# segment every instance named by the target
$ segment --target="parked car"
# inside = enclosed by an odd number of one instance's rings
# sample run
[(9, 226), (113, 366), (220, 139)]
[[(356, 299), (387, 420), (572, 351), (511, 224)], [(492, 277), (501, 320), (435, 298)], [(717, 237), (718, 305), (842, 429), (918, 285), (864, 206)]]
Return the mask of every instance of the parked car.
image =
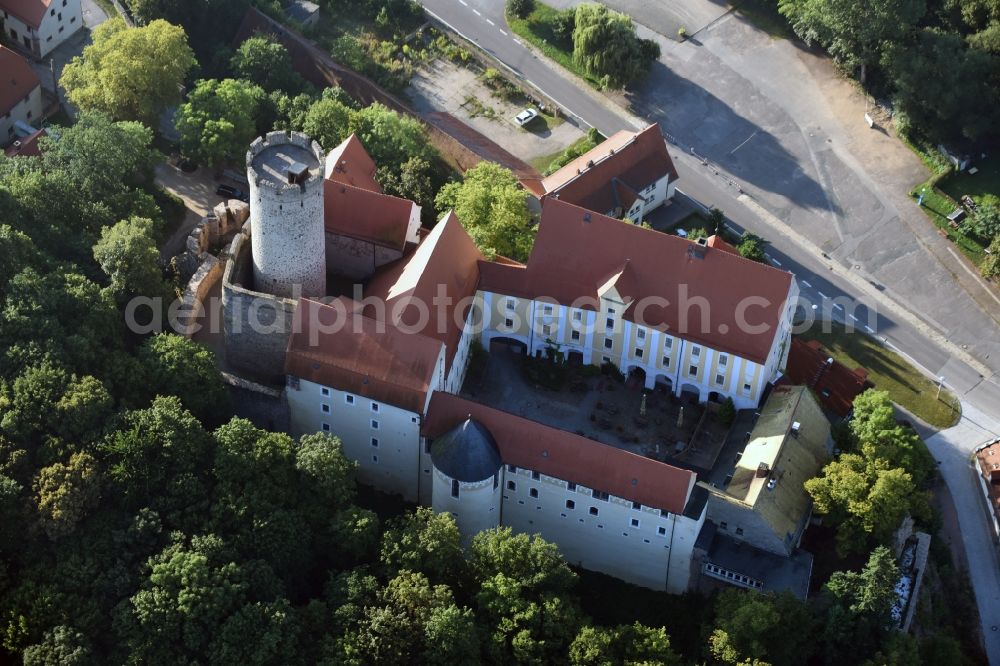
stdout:
[(533, 108), (527, 108), (518, 113), (514, 120), (516, 124), (523, 127), (538, 116), (538, 111)]
[(237, 199), (249, 203), (249, 195), (245, 193), (241, 190), (225, 184), (221, 184), (217, 187), (216, 194), (227, 198), (228, 199)]

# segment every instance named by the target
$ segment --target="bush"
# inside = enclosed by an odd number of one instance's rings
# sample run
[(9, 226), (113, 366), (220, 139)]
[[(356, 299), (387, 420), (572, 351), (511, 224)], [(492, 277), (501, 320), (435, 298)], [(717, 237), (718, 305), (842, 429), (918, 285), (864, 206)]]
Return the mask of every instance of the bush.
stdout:
[(506, 9), (507, 13), (522, 19), (527, 17), (534, 9), (534, 0), (507, 0), (506, 5)]
[(728, 396), (720, 405), (718, 413), (718, 417), (721, 423), (726, 426), (731, 426), (735, 419), (736, 411), (733, 400)]
[(572, 8), (558, 11), (552, 24), (552, 31), (557, 40), (568, 49), (573, 47), (573, 34), (576, 23), (576, 11)]

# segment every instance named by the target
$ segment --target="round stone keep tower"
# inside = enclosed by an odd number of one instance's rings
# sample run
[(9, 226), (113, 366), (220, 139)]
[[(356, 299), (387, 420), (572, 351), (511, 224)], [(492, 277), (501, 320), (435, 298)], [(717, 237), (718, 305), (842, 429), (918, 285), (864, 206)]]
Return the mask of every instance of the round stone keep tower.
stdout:
[(323, 153), (318, 143), (303, 133), (276, 131), (256, 139), (251, 145), (246, 157), (250, 193), (251, 235), (254, 286), (256, 290), (284, 297), (326, 295), (326, 270), (323, 189)]
[(433, 471), (432, 494), (432, 508), (436, 513), (451, 512), (454, 516), (464, 543), (469, 543), (478, 532), (499, 526), (500, 521), (502, 489), (502, 461), (497, 444), (488, 429), (479, 422), (469, 418), (432, 442), (431, 449)]

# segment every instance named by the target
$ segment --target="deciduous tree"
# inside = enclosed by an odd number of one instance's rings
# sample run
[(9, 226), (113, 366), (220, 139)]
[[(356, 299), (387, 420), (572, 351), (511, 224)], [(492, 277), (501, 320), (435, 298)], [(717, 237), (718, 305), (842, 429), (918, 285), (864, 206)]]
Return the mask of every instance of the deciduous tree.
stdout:
[(184, 104), (179, 108), (176, 118), (176, 126), (179, 133), (182, 151), (191, 158), (218, 167), (228, 159), (244, 155), (254, 137), (262, 130), (271, 128), (258, 128), (257, 123), (258, 114), (267, 97), (261, 87), (247, 81), (235, 79), (208, 79), (198, 81)]
[(94, 245), (94, 258), (109, 279), (108, 291), (117, 303), (123, 305), (131, 298), (138, 296), (162, 298), (169, 293), (158, 264), (160, 255), (153, 236), (154, 222), (146, 218), (133, 217), (106, 228), (101, 233), (100, 240)]
[(527, 204), (528, 193), (519, 187), (517, 179), (510, 170), (491, 162), (481, 162), (466, 172), (461, 183), (449, 183), (440, 190), (435, 200), (439, 213), (452, 209), (481, 251), (489, 257), (500, 255), (521, 261), (526, 260), (532, 247), (534, 236)]
[(658, 59), (660, 54), (659, 45), (654, 41), (637, 38), (632, 20), (629, 16), (609, 9), (603, 4), (588, 2), (577, 6), (573, 34), (573, 57), (575, 62), (591, 75), (601, 80), (606, 87), (621, 88), (647, 72), (652, 62)]
[(230, 62), (230, 66), (235, 76), (258, 85), (267, 91), (280, 90), (293, 95), (300, 91), (304, 82), (292, 66), (292, 60), (285, 46), (265, 36), (254, 36), (245, 40), (237, 49)]
[(122, 18), (112, 18), (94, 29), (92, 42), (64, 68), (60, 83), (72, 103), (83, 109), (101, 111), (118, 120), (138, 120), (151, 127), (156, 127), (162, 111), (180, 101), (182, 85), (188, 72), (196, 63), (183, 29), (162, 20), (154, 20), (144, 27), (128, 28)]

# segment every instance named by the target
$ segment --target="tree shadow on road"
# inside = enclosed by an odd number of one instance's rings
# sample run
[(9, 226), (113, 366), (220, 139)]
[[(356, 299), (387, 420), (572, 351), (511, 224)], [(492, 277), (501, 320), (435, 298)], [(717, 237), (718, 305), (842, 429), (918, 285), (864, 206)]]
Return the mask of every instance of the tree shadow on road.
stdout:
[[(658, 121), (663, 131), (675, 137), (680, 147), (686, 151), (693, 148), (696, 154), (725, 170), (740, 184), (747, 184), (785, 197), (801, 206), (836, 214), (840, 212), (839, 206), (827, 196), (822, 185), (809, 174), (815, 170), (812, 163), (803, 164), (798, 157), (787, 150), (774, 135), (738, 113), (727, 103), (692, 81), (680, 76), (658, 60), (643, 82), (629, 92), (630, 111), (651, 121)], [(801, 136), (795, 122), (781, 111), (774, 122), (787, 125), (793, 137)], [(755, 90), (745, 101), (749, 105), (766, 103), (761, 92)], [(807, 151), (808, 147), (803, 143), (802, 150)]]

